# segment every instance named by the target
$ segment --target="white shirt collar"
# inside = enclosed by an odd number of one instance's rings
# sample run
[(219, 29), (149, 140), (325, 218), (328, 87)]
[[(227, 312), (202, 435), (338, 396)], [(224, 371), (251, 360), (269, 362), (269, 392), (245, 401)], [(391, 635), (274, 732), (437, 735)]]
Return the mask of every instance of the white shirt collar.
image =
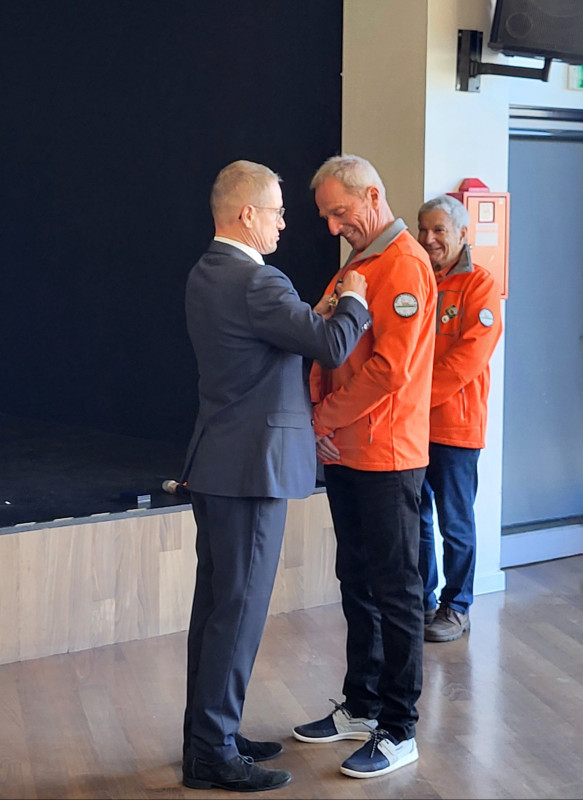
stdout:
[(218, 241), (238, 248), (249, 256), (257, 263), (262, 265), (266, 264), (261, 254), (254, 248), (236, 240), (221, 236), (214, 236), (214, 241)]

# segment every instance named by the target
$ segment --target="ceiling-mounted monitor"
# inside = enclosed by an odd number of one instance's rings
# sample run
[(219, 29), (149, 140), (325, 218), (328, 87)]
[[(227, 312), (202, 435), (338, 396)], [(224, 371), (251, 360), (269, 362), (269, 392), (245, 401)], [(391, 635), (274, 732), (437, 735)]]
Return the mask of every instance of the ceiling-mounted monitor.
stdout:
[(509, 56), (543, 57), (575, 64), (583, 64), (583, 0), (497, 0), (488, 45), (491, 49)]

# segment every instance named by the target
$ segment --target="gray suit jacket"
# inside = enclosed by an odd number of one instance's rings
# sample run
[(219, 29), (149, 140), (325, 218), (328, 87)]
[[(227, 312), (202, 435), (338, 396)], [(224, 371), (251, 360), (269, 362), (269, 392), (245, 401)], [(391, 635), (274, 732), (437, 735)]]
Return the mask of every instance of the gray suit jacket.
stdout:
[(274, 266), (258, 264), (235, 246), (213, 241), (208, 250), (191, 270), (187, 282), (185, 303), (187, 324), (199, 371), (199, 409), (182, 477), (191, 491), (230, 497), (307, 497), (315, 488), (316, 461), (306, 359), (315, 359), (328, 368), (338, 367), (353, 349), (362, 334), (371, 324), (370, 316), (362, 303), (351, 297), (340, 299), (332, 320), (326, 321), (301, 300), (288, 277)]

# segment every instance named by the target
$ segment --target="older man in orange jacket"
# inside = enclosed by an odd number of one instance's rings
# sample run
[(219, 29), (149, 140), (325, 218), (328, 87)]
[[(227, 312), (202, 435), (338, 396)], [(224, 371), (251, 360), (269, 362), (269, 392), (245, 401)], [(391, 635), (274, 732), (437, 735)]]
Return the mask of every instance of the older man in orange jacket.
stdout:
[[(479, 454), (485, 443), (490, 375), (489, 362), (502, 331), (499, 289), (489, 271), (472, 263), (469, 247), (466, 242), (469, 219), (465, 206), (450, 195), (441, 195), (423, 204), (418, 213), (418, 240), (428, 253), (437, 279), (438, 291), (436, 339), (431, 399), (429, 460), (422, 492), (420, 554), (420, 570), (424, 581), (425, 641), (442, 642), (458, 639), (470, 628), (469, 610), (472, 603), (476, 553), (476, 535), (474, 508), (478, 482), (477, 467)], [(433, 500), (436, 507), (440, 532), (443, 538), (443, 569), (445, 582), (437, 609), (436, 589), (438, 582), (433, 519)]]

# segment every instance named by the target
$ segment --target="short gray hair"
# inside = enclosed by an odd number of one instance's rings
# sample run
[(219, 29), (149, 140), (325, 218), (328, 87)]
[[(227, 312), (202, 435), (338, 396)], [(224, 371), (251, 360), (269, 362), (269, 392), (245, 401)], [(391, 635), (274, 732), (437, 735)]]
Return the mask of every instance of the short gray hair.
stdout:
[(447, 214), (456, 230), (460, 231), (464, 227), (469, 227), (470, 223), (470, 219), (469, 214), (466, 208), (461, 202), (451, 195), (443, 194), (429, 200), (422, 204), (418, 212), (418, 221), (422, 214), (438, 209), (442, 210)]
[(266, 166), (254, 162), (243, 160), (239, 160), (229, 164), (218, 173), (211, 191), (210, 202), (212, 213), (215, 218), (223, 212), (226, 205), (242, 202), (249, 202), (252, 197), (256, 202), (260, 202), (264, 192), (274, 180), (280, 183), (282, 179), (279, 175)]
[(374, 186), (378, 188), (382, 198), (386, 196), (385, 187), (375, 167), (368, 160), (356, 155), (339, 155), (331, 157), (325, 161), (315, 174), (310, 184), (310, 189), (318, 189), (326, 179), (332, 177), (337, 179), (344, 187), (348, 191), (363, 197), (367, 187)]

